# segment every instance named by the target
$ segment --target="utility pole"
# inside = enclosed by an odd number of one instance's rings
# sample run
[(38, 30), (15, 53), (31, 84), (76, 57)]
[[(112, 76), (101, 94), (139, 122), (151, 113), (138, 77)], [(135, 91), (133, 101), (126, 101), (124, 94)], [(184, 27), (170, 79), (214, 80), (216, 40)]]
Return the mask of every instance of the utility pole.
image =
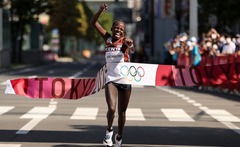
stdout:
[(178, 22), (178, 34), (182, 32), (181, 27), (182, 29), (182, 23), (181, 25), (182, 21), (181, 23), (182, 11), (182, 5), (181, 7), (182, 3), (181, 5), (182, 1), (183, 0), (176, 0), (176, 12), (175, 10), (176, 14), (176, 18)]
[(189, 35), (192, 36), (198, 37), (198, 0), (190, 0), (189, 20), (189, 24), (190, 28)]
[(3, 49), (3, 22), (2, 24), (3, 20), (3, 10), (4, 9), (0, 8), (0, 51), (4, 50)]
[(153, 62), (154, 58), (154, 34), (155, 36), (154, 31), (154, 0), (151, 0), (150, 9), (151, 7), (150, 14), (150, 42), (151, 46), (150, 44), (151, 49), (151, 53), (150, 62)]

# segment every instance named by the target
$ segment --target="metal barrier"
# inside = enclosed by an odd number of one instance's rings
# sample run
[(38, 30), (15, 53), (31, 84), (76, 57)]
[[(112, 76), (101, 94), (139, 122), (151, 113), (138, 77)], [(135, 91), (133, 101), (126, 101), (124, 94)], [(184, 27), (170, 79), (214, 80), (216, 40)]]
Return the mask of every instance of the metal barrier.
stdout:
[[(220, 65), (223, 64), (240, 63), (240, 56), (235, 55), (217, 56), (209, 56), (205, 55), (207, 56), (202, 56), (202, 58), (200, 66)], [(226, 84), (220, 85), (216, 87), (212, 87), (206, 86), (208, 87), (201, 87), (204, 88), (205, 90), (212, 91), (217, 91), (226, 92), (234, 94), (240, 95), (240, 82), (238, 81), (239, 82), (228, 84)], [(240, 78), (240, 73), (237, 73), (237, 77), (235, 78)], [(239, 72), (240, 69), (237, 69), (239, 70), (235, 72)], [(238, 65), (237, 67), (239, 67)]]
[(199, 65), (205, 66), (214, 65), (225, 64), (232, 63), (236, 63), (240, 62), (240, 56), (235, 55), (233, 54), (234, 55), (218, 56), (211, 56), (205, 55), (207, 56), (202, 56), (201, 64)]

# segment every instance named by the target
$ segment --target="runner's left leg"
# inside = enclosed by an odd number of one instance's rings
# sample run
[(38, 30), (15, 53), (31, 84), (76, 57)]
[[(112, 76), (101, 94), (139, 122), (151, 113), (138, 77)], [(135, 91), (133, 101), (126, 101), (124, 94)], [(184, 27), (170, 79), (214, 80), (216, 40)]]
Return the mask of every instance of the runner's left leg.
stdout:
[(122, 136), (124, 125), (125, 127), (126, 115), (126, 111), (129, 103), (131, 92), (131, 86), (130, 89), (119, 90), (118, 93), (118, 135), (121, 136)]

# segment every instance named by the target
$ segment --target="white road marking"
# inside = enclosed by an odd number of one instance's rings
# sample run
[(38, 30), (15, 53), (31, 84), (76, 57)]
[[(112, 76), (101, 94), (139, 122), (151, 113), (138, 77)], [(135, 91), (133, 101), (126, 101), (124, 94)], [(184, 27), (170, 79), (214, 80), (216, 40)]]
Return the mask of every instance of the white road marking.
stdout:
[(41, 121), (43, 120), (41, 119), (33, 119), (30, 121), (19, 130), (15, 133), (17, 134), (26, 134), (31, 130)]
[(203, 105), (199, 103), (194, 103), (193, 105), (197, 107), (201, 107)]
[[(194, 101), (190, 101), (190, 102), (192, 105), (197, 107), (202, 110), (209, 115), (218, 121), (223, 124), (230, 129), (239, 134), (240, 134), (240, 128), (236, 126), (232, 123), (230, 122), (240, 122), (240, 119), (237, 117), (233, 115), (227, 111), (222, 109), (211, 109), (201, 104)], [(166, 88), (160, 87), (156, 87), (161, 90), (172, 94), (182, 98), (182, 99), (187, 101), (188, 103), (190, 99), (189, 97), (189, 99), (185, 96), (182, 94)]]
[(1, 115), (13, 109), (14, 108), (16, 107), (13, 106), (0, 106), (0, 115)]
[(211, 109), (204, 111), (212, 117), (221, 122), (240, 122), (240, 119), (237, 117), (233, 115), (227, 111), (222, 109)]
[(166, 117), (167, 117), (169, 121), (180, 121), (188, 122), (192, 122), (196, 121), (194, 120), (182, 109), (161, 109), (161, 110)]
[(58, 101), (54, 99), (51, 99), (49, 103), (49, 106), (47, 107), (56, 108), (57, 107)]
[(32, 109), (27, 113), (21, 116), (20, 118), (25, 119), (44, 119), (48, 117), (55, 109), (56, 108), (44, 107), (35, 107)]
[(73, 114), (70, 119), (76, 119), (91, 120), (96, 120), (97, 115), (99, 110), (98, 108), (91, 108), (87, 107), (89, 108), (77, 108)]
[(228, 122), (222, 122), (222, 124), (223, 124), (237, 133), (240, 134), (240, 128), (233, 124), (234, 123)]
[(46, 73), (50, 74), (54, 74), (54, 70), (50, 70)]
[(0, 147), (21, 147), (21, 144), (0, 144)]
[(204, 111), (209, 110), (209, 108), (204, 106), (199, 106), (199, 110), (200, 109)]
[(86, 72), (96, 64), (94, 61), (93, 63), (90, 63), (92, 64), (88, 66), (80, 71), (76, 73), (71, 76), (67, 77), (70, 78), (76, 78), (80, 76), (84, 73)]
[(197, 101), (193, 100), (190, 99), (186, 101), (189, 103), (191, 103), (195, 104), (196, 102)]
[(28, 76), (28, 78), (37, 78), (39, 76), (35, 75), (31, 75), (33, 76)]
[(80, 71), (78, 72), (73, 75), (67, 78), (75, 78), (83, 74), (83, 73), (84, 72)]
[(179, 97), (183, 97), (181, 98), (186, 97), (184, 94), (179, 93), (175, 94)]
[(56, 108), (46, 107), (35, 107), (32, 109), (27, 113), (21, 116), (20, 118), (25, 119), (33, 119), (25, 125), (18, 131), (17, 130), (16, 134), (26, 134), (35, 127), (38, 123), (44, 119), (46, 119), (55, 109)]
[(145, 119), (141, 109), (139, 108), (128, 108), (126, 112), (126, 119), (128, 120), (132, 120), (145, 121)]
[(4, 85), (3, 86), (7, 84), (7, 79), (6, 81), (0, 82), (0, 85)]
[(190, 100), (190, 98), (185, 96), (186, 97), (182, 97), (183, 100)]
[(36, 69), (48, 67), (56, 65), (58, 63), (54, 63), (50, 64), (41, 66), (33, 67), (29, 67), (14, 71), (6, 72), (11, 75), (18, 74), (26, 72), (32, 71)]

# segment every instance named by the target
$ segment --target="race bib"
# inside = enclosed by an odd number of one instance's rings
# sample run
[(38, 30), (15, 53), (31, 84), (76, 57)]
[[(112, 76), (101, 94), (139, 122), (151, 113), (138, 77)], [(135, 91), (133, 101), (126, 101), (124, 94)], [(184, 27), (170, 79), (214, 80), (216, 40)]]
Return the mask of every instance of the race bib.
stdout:
[(124, 62), (124, 54), (120, 51), (109, 51), (111, 52), (106, 52), (105, 56), (107, 64), (108, 63), (115, 63)]

